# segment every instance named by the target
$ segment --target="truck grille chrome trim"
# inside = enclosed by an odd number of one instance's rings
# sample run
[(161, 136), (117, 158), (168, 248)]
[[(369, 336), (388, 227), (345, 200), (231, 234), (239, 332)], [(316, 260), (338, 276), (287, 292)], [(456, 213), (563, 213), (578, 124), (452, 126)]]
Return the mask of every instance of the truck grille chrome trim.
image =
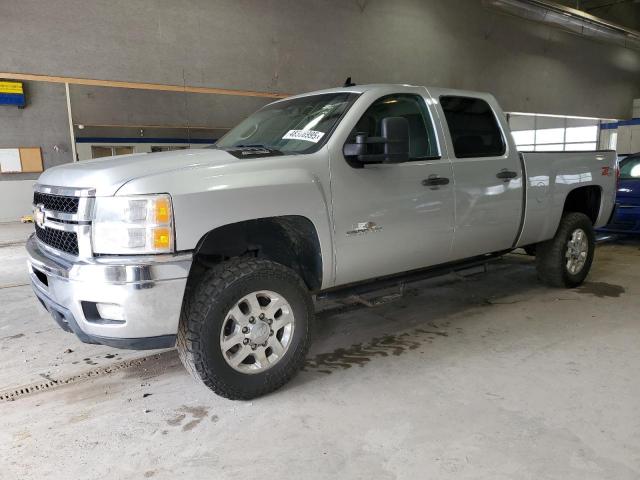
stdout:
[(71, 261), (75, 258), (87, 258), (92, 257), (91, 241), (91, 227), (95, 198), (91, 196), (95, 193), (95, 189), (85, 188), (70, 188), (36, 184), (34, 188), (33, 204), (35, 212), (34, 219), (38, 219), (35, 228), (36, 238), (42, 247), (66, 258)]
[(46, 194), (39, 192), (34, 192), (33, 203), (35, 205), (42, 205), (46, 211), (47, 210), (72, 214), (77, 214), (80, 200), (80, 197), (57, 196), (57, 195)]
[(37, 238), (43, 243), (55, 249), (75, 256), (79, 256), (79, 249), (77, 233), (54, 229), (52, 228), (41, 228), (36, 225), (35, 228)]
[(95, 196), (95, 189), (91, 188), (79, 187), (66, 187), (36, 184), (34, 186), (34, 190), (42, 193), (61, 196), (82, 197), (91, 197)]

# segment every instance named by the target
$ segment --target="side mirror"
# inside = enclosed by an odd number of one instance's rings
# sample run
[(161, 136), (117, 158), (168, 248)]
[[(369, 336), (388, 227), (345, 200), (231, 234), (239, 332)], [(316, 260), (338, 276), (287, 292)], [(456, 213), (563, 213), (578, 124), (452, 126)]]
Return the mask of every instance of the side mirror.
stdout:
[(386, 163), (399, 163), (408, 161), (409, 157), (409, 127), (407, 119), (403, 117), (387, 117), (382, 119), (381, 124), (381, 137), (370, 137), (365, 134), (360, 134), (356, 136), (355, 143), (349, 143), (344, 145), (343, 152), (348, 161), (354, 166), (362, 167), (367, 164)]

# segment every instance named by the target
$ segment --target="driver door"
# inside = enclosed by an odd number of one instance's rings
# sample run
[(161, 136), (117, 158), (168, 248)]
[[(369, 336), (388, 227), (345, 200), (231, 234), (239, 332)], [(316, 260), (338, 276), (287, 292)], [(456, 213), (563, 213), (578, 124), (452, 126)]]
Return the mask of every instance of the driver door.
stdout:
[(331, 154), (331, 184), (336, 255), (336, 286), (417, 269), (449, 261), (454, 231), (454, 188), (451, 160), (441, 158), (439, 146), (443, 142), (437, 135), (429, 108), (422, 93), (396, 93), (375, 99), (354, 124), (346, 142), (353, 142), (356, 135), (380, 136), (382, 118), (404, 117), (409, 123), (409, 161), (398, 163), (362, 165), (349, 164), (342, 152), (335, 147)]

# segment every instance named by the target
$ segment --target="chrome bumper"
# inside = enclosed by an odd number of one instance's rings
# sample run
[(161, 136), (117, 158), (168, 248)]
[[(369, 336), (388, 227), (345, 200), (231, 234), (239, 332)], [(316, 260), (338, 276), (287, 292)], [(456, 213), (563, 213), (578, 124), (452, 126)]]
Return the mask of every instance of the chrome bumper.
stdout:
[[(83, 342), (109, 345), (120, 348), (145, 349), (170, 347), (174, 345), (185, 288), (192, 261), (192, 254), (116, 257), (98, 257), (70, 262), (63, 258), (54, 257), (39, 246), (38, 240), (32, 235), (27, 242), (28, 265), (32, 286), (37, 297), (61, 327), (76, 334)], [(101, 318), (95, 306), (100, 303), (120, 306), (125, 320), (116, 321)]]

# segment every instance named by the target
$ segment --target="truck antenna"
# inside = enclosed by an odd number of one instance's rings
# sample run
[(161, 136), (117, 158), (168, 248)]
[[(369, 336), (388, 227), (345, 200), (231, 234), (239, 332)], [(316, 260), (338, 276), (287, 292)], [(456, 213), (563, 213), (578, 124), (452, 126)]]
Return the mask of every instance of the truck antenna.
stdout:
[(344, 87), (352, 87), (357, 85), (353, 82), (351, 77), (349, 77), (345, 80)]

